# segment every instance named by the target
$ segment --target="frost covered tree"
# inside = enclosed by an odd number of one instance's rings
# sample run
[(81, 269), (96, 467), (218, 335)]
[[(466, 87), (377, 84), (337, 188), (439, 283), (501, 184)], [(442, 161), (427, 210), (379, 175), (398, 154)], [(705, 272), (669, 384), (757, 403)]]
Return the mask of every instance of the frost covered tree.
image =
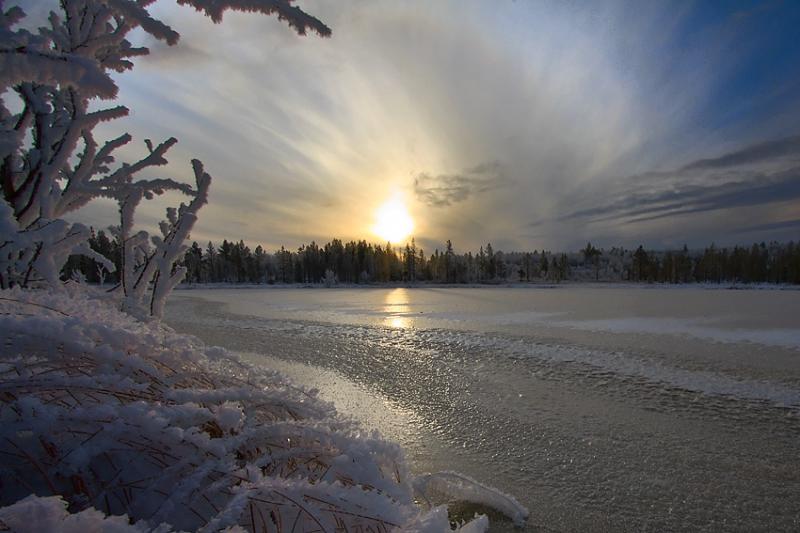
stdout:
[[(62, 217), (99, 197), (109, 198), (119, 203), (119, 236), (123, 256), (119, 289), (123, 294), (123, 308), (137, 315), (160, 316), (164, 297), (186, 273), (173, 265), (185, 250), (184, 241), (195, 223), (199, 209), (206, 203), (211, 178), (198, 160), (193, 160), (194, 186), (168, 179), (137, 179), (137, 175), (146, 169), (167, 164), (165, 154), (178, 141), (172, 137), (156, 145), (145, 139), (149, 154), (135, 163), (116, 164), (115, 152), (133, 140), (129, 134), (100, 142), (93, 133), (98, 124), (126, 116), (130, 110), (120, 105), (102, 106), (117, 97), (117, 87), (110, 73), (121, 73), (133, 69), (132, 59), (149, 53), (147, 48), (133, 46), (126, 36), (136, 27), (171, 46), (177, 44), (180, 34), (147, 11), (155, 0), (60, 0), (58, 12), (51, 12), (47, 25), (35, 33), (16, 27), (26, 14), (17, 6), (6, 9), (0, 0), (0, 184), (4, 200), (0, 205), (0, 286), (28, 285), (40, 280), (57, 287), (62, 266), (71, 253), (89, 254), (111, 272), (115, 266), (86, 245), (91, 232), (83, 224), (64, 222)], [(275, 15), (301, 35), (311, 31), (323, 36), (330, 35), (329, 27), (292, 4), (292, 0), (177, 0), (178, 4), (190, 6), (219, 22), (227, 9)], [(134, 230), (134, 211), (143, 199), (150, 199), (171, 190), (188, 195), (189, 202), (167, 210), (167, 217), (160, 225), (160, 237)]]
[(599, 281), (599, 259), (602, 254), (602, 250), (595, 248), (589, 241), (585, 248), (580, 251), (584, 257), (585, 264), (591, 263), (594, 267), (595, 273), (595, 277), (596, 281)]

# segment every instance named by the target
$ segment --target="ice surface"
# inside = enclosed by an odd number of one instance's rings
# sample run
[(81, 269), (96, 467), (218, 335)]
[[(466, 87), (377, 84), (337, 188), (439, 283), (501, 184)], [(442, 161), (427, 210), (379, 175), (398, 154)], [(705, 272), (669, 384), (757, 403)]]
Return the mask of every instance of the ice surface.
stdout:
[[(560, 290), (450, 289), (446, 291), (369, 289), (324, 291), (298, 290), (192, 292), (191, 298), (177, 297), (173, 325), (235, 349), (284, 359), (312, 374), (322, 368), (338, 377), (315, 384), (330, 399), (354, 387), (376, 399), (353, 407), (353, 416), (368, 408), (371, 415), (363, 418), (406, 445), (415, 473), (455, 470), (515, 495), (530, 510), (532, 526), (566, 530), (654, 530), (688, 531), (725, 528), (724, 523), (745, 529), (791, 530), (800, 519), (800, 359), (796, 348), (747, 342), (723, 342), (677, 333), (616, 332), (552, 324), (558, 320), (598, 320), (605, 307), (609, 319), (625, 319), (636, 299), (645, 322), (671, 316), (724, 331), (766, 331), (796, 329), (796, 291), (678, 291)], [(388, 316), (402, 316), (407, 324), (394, 326)], [(390, 406), (384, 416), (378, 415), (382, 402)], [(548, 302), (537, 297), (547, 291)]]

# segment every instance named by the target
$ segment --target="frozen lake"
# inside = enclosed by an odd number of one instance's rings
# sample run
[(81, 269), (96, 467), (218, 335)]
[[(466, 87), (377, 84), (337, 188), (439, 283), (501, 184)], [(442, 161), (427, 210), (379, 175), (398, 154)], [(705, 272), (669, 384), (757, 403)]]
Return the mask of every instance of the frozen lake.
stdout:
[(658, 531), (739, 530), (800, 530), (800, 291), (567, 286), (558, 288), (232, 289), (177, 291), (168, 305), (166, 321), (176, 329), (243, 353), (319, 390), (343, 412), (404, 445), (414, 471), (457, 470), (514, 495), (531, 510), (528, 530)]

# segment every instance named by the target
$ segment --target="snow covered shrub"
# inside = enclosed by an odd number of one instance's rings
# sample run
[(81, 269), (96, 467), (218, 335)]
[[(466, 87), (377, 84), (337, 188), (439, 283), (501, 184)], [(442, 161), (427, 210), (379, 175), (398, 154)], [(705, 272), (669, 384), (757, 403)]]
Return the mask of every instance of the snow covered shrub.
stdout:
[[(445, 512), (424, 513), (413, 501), (410, 479), (400, 448), (373, 435), (364, 435), (354, 422), (339, 418), (331, 405), (318, 399), (314, 392), (295, 387), (276, 373), (247, 365), (220, 348), (207, 348), (194, 338), (174, 333), (155, 322), (142, 323), (89, 296), (79, 287), (66, 294), (13, 290), (0, 292), (0, 331), (4, 331), (0, 371), (0, 506), (10, 506), (33, 494), (42, 497), (62, 497), (69, 513), (84, 513), (99, 520), (109, 515), (126, 515), (142, 528), (166, 524), (173, 529), (214, 531), (237, 525), (252, 531), (370, 530), (378, 532), (397, 528), (434, 531), (450, 530)], [(64, 519), (57, 500), (29, 501), (23, 509), (49, 508), (52, 520)], [(0, 511), (0, 521), (16, 514), (7, 508)]]
[[(185, 273), (172, 267), (185, 250), (183, 242), (196, 220), (197, 212), (206, 201), (210, 180), (199, 161), (193, 160), (196, 188), (167, 179), (135, 179), (136, 175), (148, 168), (166, 164), (165, 154), (177, 141), (173, 137), (154, 147), (150, 140), (144, 140), (150, 153), (140, 161), (115, 166), (114, 152), (132, 140), (128, 133), (99, 144), (92, 133), (98, 124), (126, 116), (129, 110), (122, 105), (93, 110), (101, 100), (114, 100), (118, 88), (109, 74), (133, 69), (132, 58), (150, 53), (146, 47), (134, 47), (125, 37), (136, 27), (171, 46), (177, 43), (180, 34), (149, 14), (148, 7), (155, 0), (60, 0), (60, 13), (51, 12), (48, 25), (34, 33), (14, 27), (26, 16), (19, 6), (5, 10), (0, 0), (0, 183), (4, 201), (0, 207), (0, 287), (27, 286), (40, 281), (57, 287), (61, 268), (70, 254), (92, 254), (86, 243), (90, 232), (84, 225), (64, 223), (60, 218), (103, 196), (119, 203), (124, 269), (120, 276), (125, 310), (140, 316), (160, 316), (165, 297)], [(291, 0), (178, 0), (179, 4), (191, 6), (219, 23), (226, 9), (275, 14), (301, 35), (311, 30), (325, 37), (330, 31), (324, 24), (291, 4)], [(191, 197), (191, 201), (167, 212), (160, 237), (132, 231), (134, 210), (140, 201), (168, 191), (179, 191)], [(3, 99), (14, 94), (19, 112), (13, 112)]]
[(185, 276), (186, 267), (172, 268), (177, 259), (183, 256), (188, 247), (185, 243), (190, 231), (197, 219), (197, 211), (206, 204), (211, 178), (204, 170), (201, 161), (192, 160), (196, 184), (194, 191), (188, 187), (186, 193), (194, 197), (189, 204), (181, 204), (178, 209), (167, 208), (167, 219), (160, 223), (161, 237), (151, 237), (144, 231), (133, 234), (133, 213), (146, 192), (145, 188), (132, 188), (120, 202), (121, 223), (118, 238), (122, 244), (122, 262), (121, 285), (123, 292), (123, 310), (140, 318), (151, 316), (161, 318), (166, 297)]

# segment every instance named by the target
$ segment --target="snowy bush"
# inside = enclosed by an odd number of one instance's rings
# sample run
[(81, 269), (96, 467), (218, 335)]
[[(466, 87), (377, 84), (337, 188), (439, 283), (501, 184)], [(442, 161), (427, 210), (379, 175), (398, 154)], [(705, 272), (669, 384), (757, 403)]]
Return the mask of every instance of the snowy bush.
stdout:
[[(57, 287), (61, 268), (70, 254), (87, 254), (102, 261), (86, 244), (90, 230), (81, 224), (69, 224), (60, 219), (99, 197), (114, 199), (119, 205), (124, 271), (120, 275), (125, 310), (140, 316), (160, 316), (165, 297), (185, 273), (173, 268), (176, 259), (184, 255), (184, 240), (195, 223), (198, 210), (205, 204), (211, 178), (194, 159), (195, 187), (168, 179), (135, 179), (142, 170), (167, 164), (164, 154), (178, 141), (172, 137), (154, 147), (150, 140), (144, 140), (150, 154), (136, 163), (115, 165), (115, 151), (133, 140), (128, 133), (99, 144), (93, 133), (98, 124), (126, 116), (129, 110), (122, 105), (97, 109), (99, 101), (115, 99), (118, 88), (109, 74), (133, 69), (132, 58), (150, 53), (146, 47), (134, 47), (125, 37), (136, 27), (171, 46), (177, 43), (180, 34), (149, 14), (148, 7), (154, 0), (60, 0), (60, 13), (51, 12), (47, 25), (34, 33), (14, 27), (26, 16), (19, 6), (5, 10), (0, 0), (0, 181), (4, 199), (0, 203), (0, 287), (29, 286), (39, 281)], [(291, 4), (291, 0), (178, 0), (178, 4), (190, 5), (219, 23), (226, 9), (275, 14), (301, 35), (311, 30), (326, 37), (331, 32), (324, 24)], [(168, 191), (178, 191), (191, 197), (190, 202), (167, 210), (167, 219), (161, 225), (161, 237), (133, 231), (134, 212), (140, 201)], [(4, 99), (12, 95), (18, 100), (9, 108)]]
[[(446, 510), (424, 511), (414, 503), (412, 483), (399, 446), (362, 432), (356, 423), (338, 417), (333, 407), (317, 398), (314, 392), (295, 387), (277, 373), (245, 364), (221, 348), (207, 348), (194, 338), (177, 334), (158, 324), (137, 321), (75, 287), (65, 294), (13, 290), (0, 292), (0, 325), (4, 338), (0, 367), (0, 507), (0, 520), (7, 524), (36, 509), (47, 509), (48, 520), (66, 520), (64, 512), (85, 514), (86, 520), (105, 520), (107, 515), (126, 515), (142, 529), (164, 525), (177, 530), (217, 531), (233, 525), (252, 531), (416, 530), (449, 531)], [(64, 499), (31, 500), (30, 494)]]

